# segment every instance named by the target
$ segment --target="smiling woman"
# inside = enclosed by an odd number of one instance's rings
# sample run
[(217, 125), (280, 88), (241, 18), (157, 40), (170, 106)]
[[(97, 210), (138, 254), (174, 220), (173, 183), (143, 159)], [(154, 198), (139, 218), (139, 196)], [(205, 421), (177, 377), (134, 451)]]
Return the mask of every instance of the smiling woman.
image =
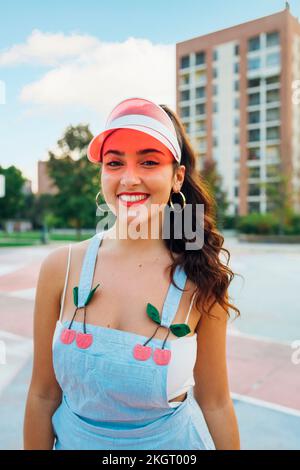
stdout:
[[(132, 207), (143, 206), (143, 211), (134, 215), (135, 223), (147, 223), (151, 217), (152, 225), (154, 221), (153, 207), (167, 204), (174, 174), (173, 167), (174, 157), (168, 148), (161, 142), (150, 135), (135, 129), (115, 129), (105, 139), (102, 146), (102, 159), (101, 186), (104, 197), (110, 208), (117, 216), (116, 228), (119, 229), (119, 224), (126, 216), (127, 222), (132, 221), (129, 213), (119, 214), (120, 207), (118, 203), (126, 207)], [(184, 175), (184, 165), (177, 169), (177, 184), (183, 181)], [(144, 213), (147, 207), (147, 215)]]
[[(88, 240), (74, 245), (67, 250), (61, 247), (50, 254), (43, 263), (38, 284), (35, 311), (35, 362), (26, 413), (24, 432), (25, 448), (52, 448), (55, 440), (55, 449), (182, 449), (239, 449), (238, 428), (229, 392), (225, 352), (226, 327), (229, 306), (239, 314), (238, 308), (228, 302), (227, 289), (234, 275), (229, 267), (221, 263), (219, 256), (224, 241), (216, 229), (213, 214), (213, 200), (204, 182), (196, 172), (195, 157), (178, 117), (168, 108), (140, 98), (133, 98), (119, 103), (110, 114), (104, 131), (93, 139), (89, 146), (88, 159), (101, 166), (101, 188), (106, 202), (116, 215), (115, 225), (110, 229), (101, 231)], [(197, 204), (204, 205), (203, 245), (188, 249), (184, 225), (176, 223), (176, 216), (184, 218), (187, 204), (192, 208), (191, 226), (197, 225)], [(146, 237), (134, 237), (130, 229), (124, 238), (121, 228), (129, 226), (133, 216), (140, 226), (147, 226)], [(170, 235), (166, 236), (166, 214), (171, 208)], [(158, 236), (154, 236), (148, 225), (158, 219)], [(36, 434), (33, 424), (43, 420), (43, 432)], [(181, 208), (178, 213), (172, 198), (180, 194)]]

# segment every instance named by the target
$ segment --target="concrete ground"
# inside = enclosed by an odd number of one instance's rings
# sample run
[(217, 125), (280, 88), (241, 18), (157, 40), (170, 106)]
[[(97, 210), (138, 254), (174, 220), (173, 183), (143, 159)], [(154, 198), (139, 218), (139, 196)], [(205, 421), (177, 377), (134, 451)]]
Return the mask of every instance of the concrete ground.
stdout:
[[(231, 253), (230, 266), (233, 271), (242, 275), (244, 279), (236, 277), (232, 283), (229, 292), (232, 302), (241, 310), (241, 316), (234, 321), (235, 313), (229, 323), (227, 339), (227, 350), (228, 370), (231, 393), (239, 425), (242, 449), (300, 449), (300, 309), (299, 305), (300, 273), (300, 245), (273, 245), (240, 243), (233, 237), (225, 235), (225, 246)], [(41, 262), (48, 252), (56, 248), (57, 244), (39, 247), (0, 248), (0, 441), (0, 449), (22, 449), (22, 439), (25, 402), (32, 370), (32, 332), (35, 289)]]

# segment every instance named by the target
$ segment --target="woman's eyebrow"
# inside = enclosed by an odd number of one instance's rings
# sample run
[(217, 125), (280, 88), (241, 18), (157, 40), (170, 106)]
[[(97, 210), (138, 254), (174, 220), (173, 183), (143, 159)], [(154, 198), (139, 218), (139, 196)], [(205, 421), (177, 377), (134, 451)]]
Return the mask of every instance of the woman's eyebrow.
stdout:
[[(151, 148), (146, 148), (148, 149), (143, 149), (136, 152), (137, 155), (145, 155), (149, 153), (158, 153), (163, 155), (165, 154), (161, 151), (157, 149)], [(118, 150), (110, 149), (111, 150), (107, 150), (104, 154), (104, 156), (109, 153), (112, 154), (114, 154), (118, 156), (124, 156), (126, 152), (122, 152)]]

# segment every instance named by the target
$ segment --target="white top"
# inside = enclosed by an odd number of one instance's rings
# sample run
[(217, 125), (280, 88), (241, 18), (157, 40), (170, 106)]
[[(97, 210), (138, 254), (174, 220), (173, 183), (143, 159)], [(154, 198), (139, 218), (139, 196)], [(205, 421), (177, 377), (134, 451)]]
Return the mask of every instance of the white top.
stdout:
[[(167, 385), (167, 391), (168, 401), (188, 391), (191, 387), (195, 385), (193, 371), (196, 360), (197, 350), (197, 333), (195, 333), (191, 336), (184, 336), (170, 341), (172, 353), (170, 362), (168, 366)], [(59, 321), (62, 321), (62, 317), (66, 291), (68, 280), (71, 256), (71, 244), (69, 244), (68, 262), (63, 293), (61, 300), (60, 314)], [(192, 297), (185, 322), (187, 324), (192, 307), (196, 292), (195, 292)], [(182, 402), (180, 402), (173, 401), (169, 403), (173, 408)]]

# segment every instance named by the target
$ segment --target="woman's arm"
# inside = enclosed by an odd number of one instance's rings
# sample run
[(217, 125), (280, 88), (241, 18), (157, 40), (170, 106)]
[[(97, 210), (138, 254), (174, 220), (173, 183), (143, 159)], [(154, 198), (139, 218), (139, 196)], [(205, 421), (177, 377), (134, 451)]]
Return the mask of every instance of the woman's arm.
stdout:
[(60, 404), (62, 392), (54, 373), (52, 359), (52, 344), (53, 336), (60, 309), (60, 297), (64, 283), (64, 276), (67, 264), (67, 256), (68, 252), (66, 247), (62, 247), (49, 254), (42, 263), (39, 275), (36, 292), (34, 312), (34, 352), (32, 376), (27, 398), (25, 412), (23, 432), (24, 442), (24, 450), (53, 450), (54, 436), (51, 418), (54, 412)]
[(196, 329), (197, 335), (197, 357), (194, 372), (195, 381), (194, 394), (196, 400), (201, 408), (209, 430), (217, 450), (240, 450), (240, 441), (237, 420), (230, 394), (228, 380), (226, 360), (226, 332), (228, 317), (225, 310), (217, 302), (210, 312), (215, 318), (202, 314), (199, 321)]

